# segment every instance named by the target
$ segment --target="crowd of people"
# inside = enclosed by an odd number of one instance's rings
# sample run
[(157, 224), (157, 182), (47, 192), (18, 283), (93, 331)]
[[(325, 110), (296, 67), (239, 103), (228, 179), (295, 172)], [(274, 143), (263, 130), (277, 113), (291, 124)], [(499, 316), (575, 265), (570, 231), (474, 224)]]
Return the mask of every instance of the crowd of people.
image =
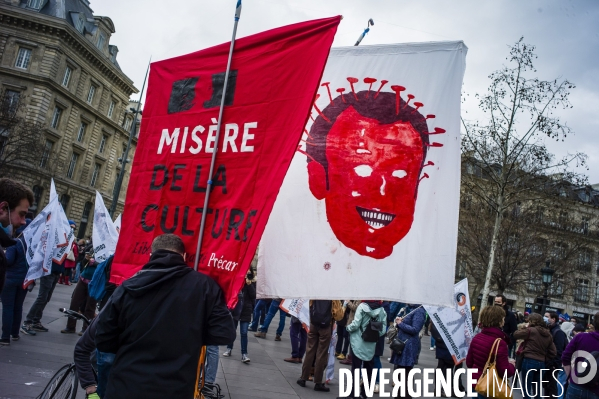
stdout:
[[(249, 365), (248, 333), (253, 331), (256, 338), (267, 340), (270, 324), (278, 313), (280, 318), (273, 340), (281, 341), (289, 315), (281, 309), (282, 299), (256, 299), (256, 281), (255, 266), (249, 268), (235, 308), (227, 308), (222, 290), (213, 279), (188, 267), (184, 260), (185, 248), (181, 239), (171, 233), (154, 238), (148, 263), (136, 274), (118, 287), (104, 278), (100, 289), (95, 283), (97, 275), (109, 276), (112, 257), (98, 265), (94, 260), (92, 240), (82, 240), (73, 244), (63, 264), (53, 263), (51, 273), (40, 278), (38, 295), (21, 324), (24, 299), (32, 287), (22, 287), (28, 268), (26, 257), (27, 244), (21, 233), (31, 220), (27, 216), (34, 197), (31, 190), (14, 180), (2, 178), (0, 182), (0, 295), (2, 302), (2, 346), (18, 340), (20, 333), (31, 335), (49, 330), (41, 324), (43, 313), (57, 284), (75, 284), (69, 309), (84, 315), (91, 323), (83, 325), (75, 351), (75, 360), (81, 385), (89, 398), (127, 398), (142, 393), (145, 398), (184, 398), (195, 394), (202, 374), (205, 381), (204, 396), (208, 398), (219, 389), (215, 382), (219, 359), (219, 347), (227, 346), (221, 356), (232, 357), (238, 327), (240, 335), (241, 362)], [(309, 304), (310, 324), (306, 327), (297, 317), (290, 317), (289, 332), (291, 355), (283, 361), (301, 365), (297, 385), (307, 387), (310, 382), (316, 392), (329, 392), (329, 373), (336, 360), (372, 375), (374, 369), (381, 369), (384, 355), (394, 368), (409, 371), (417, 365), (422, 348), (422, 336), (430, 334), (438, 368), (454, 374), (461, 365), (455, 366), (451, 352), (422, 305), (372, 300), (311, 300)], [(511, 377), (520, 372), (525, 399), (549, 396), (570, 399), (599, 399), (599, 382), (580, 383), (570, 366), (574, 353), (582, 350), (599, 354), (599, 313), (595, 314), (589, 329), (572, 318), (569, 322), (554, 312), (526, 314), (510, 312), (504, 295), (497, 295), (493, 306), (483, 308), (464, 364), (469, 368), (477, 368), (481, 377), (490, 359), (494, 360), (499, 375)], [(68, 319), (63, 334), (77, 333), (75, 319)], [(402, 343), (401, 351), (387, 350), (385, 345), (396, 340)], [(95, 354), (97, 377), (90, 369)], [(365, 391), (350, 393), (364, 398)], [(548, 379), (547, 372), (558, 377)], [(377, 380), (374, 391), (380, 390)]]

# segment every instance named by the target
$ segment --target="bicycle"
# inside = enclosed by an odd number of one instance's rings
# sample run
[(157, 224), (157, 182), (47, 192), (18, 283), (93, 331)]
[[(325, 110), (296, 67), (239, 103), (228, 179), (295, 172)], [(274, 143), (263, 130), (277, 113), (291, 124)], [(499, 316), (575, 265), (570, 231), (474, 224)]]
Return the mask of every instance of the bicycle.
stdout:
[[(79, 381), (77, 376), (75, 363), (73, 362), (62, 367), (55, 373), (46, 386), (44, 390), (36, 399), (75, 399), (77, 395)], [(66, 314), (65, 316), (73, 319), (82, 320), (89, 325), (89, 320), (84, 315), (68, 309), (60, 308), (59, 311)], [(95, 369), (93, 373), (97, 373)]]

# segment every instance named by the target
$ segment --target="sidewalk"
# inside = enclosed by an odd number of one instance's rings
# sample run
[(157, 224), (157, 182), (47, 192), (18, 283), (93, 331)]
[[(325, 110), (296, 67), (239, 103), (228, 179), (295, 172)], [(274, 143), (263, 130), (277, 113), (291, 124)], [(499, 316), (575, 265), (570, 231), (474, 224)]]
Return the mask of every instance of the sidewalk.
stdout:
[[(66, 318), (57, 310), (61, 307), (68, 307), (74, 286), (57, 285), (51, 301), (47, 306), (41, 323), (50, 330), (46, 333), (39, 333), (35, 336), (27, 336), (21, 333), (21, 339), (6, 347), (0, 347), (0, 399), (17, 399), (34, 398), (39, 395), (55, 371), (65, 364), (72, 362), (74, 345), (80, 337), (76, 334), (61, 334), (60, 330), (66, 326)], [(217, 378), (217, 382), (226, 398), (234, 399), (255, 398), (300, 398), (304, 399), (321, 398), (335, 398), (339, 394), (338, 379), (334, 379), (329, 386), (332, 392), (326, 393), (313, 391), (313, 383), (307, 382), (305, 389), (295, 383), (301, 373), (301, 365), (284, 362), (283, 359), (290, 356), (291, 352), (288, 332), (289, 320), (288, 321), (281, 342), (274, 341), (274, 331), (268, 334), (266, 339), (259, 339), (249, 334), (248, 352), (252, 362), (248, 364), (241, 363), (239, 337), (235, 344), (232, 356), (227, 359), (221, 356)], [(422, 341), (423, 346), (418, 367), (435, 367), (434, 351), (429, 350), (429, 337), (424, 337)], [(37, 296), (37, 289), (27, 295), (24, 307), (25, 315)], [(382, 367), (392, 367), (385, 358)], [(84, 393), (81, 389), (77, 398), (85, 398)], [(337, 368), (344, 367), (337, 362)], [(337, 370), (334, 377), (338, 378)]]

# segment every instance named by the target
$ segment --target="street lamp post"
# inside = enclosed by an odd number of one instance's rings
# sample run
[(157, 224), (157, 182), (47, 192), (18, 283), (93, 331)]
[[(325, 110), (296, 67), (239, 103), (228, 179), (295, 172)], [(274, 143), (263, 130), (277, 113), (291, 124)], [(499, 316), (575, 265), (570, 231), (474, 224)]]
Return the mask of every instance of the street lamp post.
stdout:
[(545, 267), (541, 269), (542, 281), (544, 286), (543, 303), (541, 310), (541, 316), (544, 316), (547, 303), (549, 285), (551, 284), (554, 271), (550, 266), (550, 261), (547, 259)]

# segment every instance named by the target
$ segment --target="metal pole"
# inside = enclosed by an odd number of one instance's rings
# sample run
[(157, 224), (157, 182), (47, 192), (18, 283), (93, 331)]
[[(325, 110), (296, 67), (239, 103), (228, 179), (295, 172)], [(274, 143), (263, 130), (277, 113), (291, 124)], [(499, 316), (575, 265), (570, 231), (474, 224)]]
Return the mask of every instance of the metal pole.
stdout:
[(543, 304), (541, 310), (541, 316), (543, 317), (545, 313), (547, 304), (548, 292), (548, 284), (546, 283), (544, 283), (545, 287), (544, 289), (543, 300)]
[(136, 130), (137, 115), (139, 115), (141, 103), (146, 83), (151, 61), (151, 57), (148, 66), (147, 71), (145, 75), (139, 100), (132, 125), (131, 124), (130, 134), (126, 148), (125, 152), (123, 154), (121, 162), (121, 169), (119, 173), (113, 194), (113, 198), (109, 212), (112, 218), (113, 217), (117, 206), (121, 188), (126, 168), (127, 160), (133, 137), (134, 137)]
[(241, 0), (238, 0), (236, 5), (235, 20), (228, 58), (222, 93), (221, 102), (219, 112), (214, 150), (212, 154), (211, 163), (207, 183), (205, 199), (202, 214), (196, 250), (194, 265), (194, 270), (198, 271), (198, 267), (200, 256), (200, 252), (203, 239), (209, 200), (213, 183), (212, 178), (219, 142), (221, 127), (223, 113), (228, 81), (232, 59), (236, 35), (236, 33), (242, 7)]

